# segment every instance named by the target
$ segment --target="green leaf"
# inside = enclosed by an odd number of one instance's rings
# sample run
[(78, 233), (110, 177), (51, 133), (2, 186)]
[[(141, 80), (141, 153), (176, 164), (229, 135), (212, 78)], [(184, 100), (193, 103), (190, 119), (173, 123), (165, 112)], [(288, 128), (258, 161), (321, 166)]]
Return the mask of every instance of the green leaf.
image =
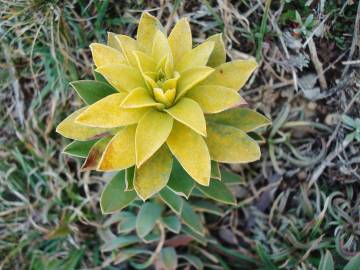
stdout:
[(199, 185), (197, 185), (197, 188), (204, 194), (208, 197), (215, 200), (225, 204), (236, 205), (236, 201), (234, 196), (225, 184), (220, 181), (212, 180), (209, 186), (208, 187)]
[(112, 137), (106, 137), (98, 140), (91, 148), (81, 168), (82, 171), (96, 170), (97, 169), (103, 153), (105, 150)]
[(116, 238), (110, 240), (106, 242), (102, 245), (101, 250), (102, 252), (106, 252), (121, 248), (140, 242), (142, 241), (137, 236), (133, 235), (128, 235), (130, 236), (120, 236)]
[(184, 170), (178, 161), (174, 158), (173, 162), (173, 166), (169, 181), (168, 180), (167, 186), (174, 192), (179, 195), (184, 196), (188, 199), (193, 189), (195, 184), (193, 180), (189, 174)]
[(77, 157), (86, 158), (91, 148), (97, 141), (98, 140), (92, 140), (90, 141), (74, 141), (69, 144), (64, 148), (63, 153), (73, 156)]
[(62, 262), (61, 267), (61, 269), (71, 270), (80, 269), (76, 267), (78, 266), (78, 265), (82, 260), (84, 254), (84, 250), (80, 250), (74, 249), (70, 251), (69, 252), (70, 256), (69, 257), (65, 262)]
[(258, 255), (266, 268), (264, 269), (273, 270), (278, 270), (278, 269), (273, 263), (269, 255), (261, 244), (258, 242), (256, 246), (256, 250)]
[(134, 216), (134, 214), (132, 212), (128, 211), (122, 211), (120, 212), (115, 213), (111, 215), (110, 215), (108, 219), (102, 224), (104, 228), (109, 227), (114, 224), (117, 223), (121, 222), (122, 220), (132, 216)]
[(221, 179), (222, 183), (223, 183), (229, 186), (234, 185), (239, 185), (244, 184), (244, 180), (241, 177), (241, 176), (227, 169), (223, 168), (221, 170)]
[(145, 202), (141, 207), (136, 220), (136, 231), (139, 237), (143, 238), (151, 232), (155, 226), (156, 222), (161, 216), (161, 214), (163, 210), (163, 206), (157, 203), (153, 202)]
[(100, 82), (108, 84), (111, 88), (112, 87), (107, 81), (103, 75), (102, 75), (94, 69), (95, 67), (93, 66), (93, 76), (95, 80)]
[(334, 270), (334, 263), (333, 258), (330, 252), (327, 250), (324, 256), (322, 256), (318, 270)]
[(128, 233), (134, 230), (135, 230), (136, 224), (136, 216), (130, 212), (128, 212), (127, 215), (122, 218), (119, 223), (117, 227), (117, 230), (119, 234), (122, 233)]
[(179, 258), (185, 259), (187, 261), (195, 268), (198, 270), (202, 270), (204, 267), (203, 262), (202, 264), (201, 258), (200, 260), (197, 256), (191, 255), (179, 255)]
[(126, 169), (125, 172), (125, 180), (126, 186), (125, 191), (135, 190), (134, 189), (134, 184), (133, 186), (135, 175), (135, 166), (133, 166), (131, 167)]
[(216, 67), (226, 62), (226, 52), (224, 43), (222, 38), (222, 34), (219, 33), (211, 36), (206, 40), (209, 41), (214, 41), (215, 43), (214, 48), (210, 57), (208, 61), (207, 65), (211, 67)]
[(154, 230), (143, 238), (142, 237), (143, 242), (147, 244), (157, 242), (160, 240), (160, 234), (159, 230), (155, 229)]
[(270, 120), (261, 114), (253, 110), (246, 108), (236, 108), (232, 109), (219, 113), (215, 114), (207, 115), (206, 119), (211, 122), (224, 125), (235, 127), (245, 132), (249, 132), (261, 127), (266, 126), (271, 124)]
[(176, 252), (174, 248), (172, 247), (165, 247), (167, 248), (163, 248), (160, 253), (160, 261), (164, 270), (173, 270), (177, 269), (178, 261)]
[(247, 163), (255, 161), (260, 159), (261, 154), (259, 145), (243, 131), (235, 127), (213, 123), (208, 123), (207, 128), (207, 133), (206, 142), (210, 153), (211, 159), (219, 162), (228, 163)]
[(177, 234), (180, 232), (181, 228), (181, 223), (178, 217), (174, 215), (171, 216), (163, 217), (161, 220), (163, 224), (164, 224), (167, 229)]
[(161, 198), (176, 214), (180, 215), (183, 207), (183, 199), (177, 195), (167, 187), (164, 187), (159, 193), (159, 194)]
[(355, 256), (348, 262), (343, 270), (359, 270), (360, 268), (360, 255), (356, 255), (358, 256)]
[(115, 93), (119, 93), (114, 88), (107, 84), (103, 82), (92, 80), (81, 80), (79, 81), (75, 81), (70, 83), (70, 84), (84, 101), (85, 103), (89, 105), (94, 103), (107, 96)]
[(265, 143), (266, 141), (266, 139), (261, 135), (255, 132), (249, 132), (247, 135), (249, 136), (257, 142), (260, 143)]
[(152, 253), (152, 251), (146, 249), (134, 248), (126, 248), (128, 249), (123, 249), (121, 252), (116, 255), (116, 259), (113, 263), (116, 265), (129, 260), (131, 258), (138, 255), (142, 254), (151, 255)]
[(211, 178), (221, 180), (221, 176), (220, 167), (218, 162), (212, 160), (211, 163)]
[(125, 187), (125, 171), (123, 170), (116, 174), (105, 187), (101, 195), (100, 202), (101, 210), (103, 214), (109, 214), (114, 212), (119, 211), (130, 204), (136, 197), (136, 192), (132, 191), (124, 191)]
[(204, 212), (219, 216), (221, 216), (221, 218), (224, 214), (224, 211), (219, 207), (217, 206), (212, 202), (207, 201), (203, 200), (192, 201), (192, 205), (195, 210), (199, 212)]
[(208, 242), (206, 238), (202, 235), (198, 233), (192, 229), (188, 226), (184, 225), (181, 230), (186, 234), (192, 238), (196, 241), (205, 246), (207, 243)]
[(343, 123), (344, 123), (350, 127), (356, 128), (354, 127), (356, 127), (356, 123), (355, 123), (354, 119), (353, 119), (350, 117), (344, 114), (341, 118)]
[(181, 214), (181, 218), (183, 222), (184, 223), (193, 230), (197, 233), (201, 235), (204, 235), (205, 229), (200, 218), (198, 214), (195, 213), (191, 205), (186, 201), (184, 201), (183, 204), (183, 210)]

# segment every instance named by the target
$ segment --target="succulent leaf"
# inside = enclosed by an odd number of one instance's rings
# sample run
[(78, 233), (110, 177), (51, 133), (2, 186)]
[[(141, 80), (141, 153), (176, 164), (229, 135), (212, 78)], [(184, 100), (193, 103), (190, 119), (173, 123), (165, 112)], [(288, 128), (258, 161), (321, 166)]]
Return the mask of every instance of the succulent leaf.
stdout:
[(103, 154), (99, 163), (98, 170), (105, 171), (123, 170), (132, 166), (135, 164), (135, 138), (136, 124), (131, 126), (127, 126), (121, 129), (111, 140), (108, 144)]
[(161, 106), (162, 104), (157, 102), (153, 99), (149, 93), (145, 88), (140, 87), (135, 89), (128, 94), (122, 102), (121, 105), (122, 108), (135, 108), (152, 107)]
[(75, 81), (70, 83), (70, 85), (74, 88), (77, 93), (83, 100), (86, 104), (90, 105), (104, 98), (109, 95), (116, 93), (118, 93), (114, 88), (109, 85), (105, 83), (93, 80), (78, 80), (80, 81)]
[(194, 182), (192, 177), (186, 172), (179, 162), (175, 159), (174, 159), (172, 172), (171, 173), (170, 178), (167, 185), (172, 191), (178, 195), (183, 196), (187, 198), (189, 198), (190, 195), (195, 185), (195, 182)]
[(144, 201), (165, 187), (169, 179), (171, 172), (173, 159), (170, 152), (164, 144), (149, 160), (143, 164), (140, 168), (136, 169), (134, 183), (134, 187), (139, 197)]
[(106, 136), (110, 135), (110, 130), (105, 128), (93, 128), (81, 125), (74, 120), (89, 107), (85, 107), (78, 110), (73, 113), (61, 122), (56, 128), (56, 132), (67, 138), (79, 141), (87, 141), (92, 140)]
[(203, 85), (201, 86), (197, 86), (190, 90), (185, 96), (188, 97), (196, 101), (200, 106), (204, 113), (218, 113), (233, 107), (247, 104), (245, 100), (236, 92), (232, 89), (218, 85)]
[(233, 89), (237, 91), (242, 87), (243, 87), (257, 66), (256, 60), (252, 58), (248, 60), (236, 60), (226, 63), (220, 65), (216, 67), (214, 72), (204, 80), (201, 84), (204, 85), (219, 85)]
[(205, 118), (200, 106), (194, 101), (188, 98), (183, 98), (172, 107), (164, 111), (168, 113), (178, 121), (192, 129), (199, 134), (206, 137), (206, 125)]
[(262, 127), (272, 124), (270, 120), (261, 114), (253, 110), (246, 108), (236, 108), (234, 109), (228, 110), (224, 112), (212, 115), (207, 115), (207, 121), (224, 125), (235, 127), (245, 132), (250, 132)]
[(172, 210), (174, 212), (179, 215), (181, 214), (183, 206), (183, 199), (175, 194), (172, 190), (167, 187), (164, 187), (159, 193), (160, 197)]
[(107, 137), (99, 140), (92, 146), (86, 158), (86, 159), (81, 168), (82, 171), (87, 171), (97, 169), (103, 153), (107, 145), (111, 139), (111, 137)]
[(139, 23), (137, 32), (137, 36), (136, 38), (140, 46), (147, 52), (151, 52), (154, 36), (157, 30), (161, 27), (161, 23), (158, 20), (158, 19), (146, 12), (144, 12), (141, 17)]
[[(121, 53), (122, 51), (122, 50), (119, 42), (117, 38), (115, 37), (118, 35), (112, 32), (108, 32), (107, 35), (107, 45), (115, 49), (120, 51)], [(125, 57), (124, 58), (126, 61)]]
[(167, 143), (171, 151), (185, 170), (194, 180), (200, 184), (205, 186), (209, 185), (211, 168), (210, 163), (210, 157), (208, 149), (204, 140), (201, 135), (196, 133), (184, 125), (178, 122), (174, 122), (173, 128), (167, 141)]
[(176, 70), (181, 73), (187, 70), (187, 69), (194, 68), (200, 66), (206, 66), (206, 65), (213, 50), (214, 46), (214, 42), (209, 41), (201, 44), (184, 55), (176, 66)]
[(124, 63), (125, 61), (124, 55), (118, 50), (106, 45), (98, 43), (92, 43), (90, 46), (91, 51), (94, 62), (97, 67), (114, 64)]
[(177, 95), (176, 100), (177, 100), (183, 96), (193, 87), (202, 81), (207, 77), (213, 72), (213, 69), (209, 67), (203, 66), (205, 67), (197, 67), (188, 69), (184, 72), (181, 75), (177, 83)]
[(187, 19), (186, 18), (182, 18), (182, 19), (178, 21), (172, 30), (168, 38), (174, 60), (175, 63), (180, 62), (179, 61), (183, 55), (184, 55), (192, 49), (192, 38), (191, 29)]
[(226, 185), (220, 181), (214, 180), (213, 179), (208, 187), (198, 185), (198, 189), (204, 194), (208, 197), (225, 204), (236, 205), (236, 200), (234, 196)]
[(136, 164), (138, 168), (155, 153), (166, 141), (171, 131), (173, 124), (173, 118), (169, 115), (164, 112), (160, 112), (156, 110), (151, 110), (147, 112), (139, 122), (136, 129), (135, 141), (136, 151)]
[(91, 105), (79, 114), (76, 118), (75, 122), (82, 125), (90, 127), (113, 128), (115, 127), (131, 125), (137, 123), (144, 114), (149, 109), (145, 108), (121, 108), (120, 105), (126, 96), (124, 93), (119, 93), (110, 95)]
[(114, 64), (110, 65), (102, 66), (96, 69), (96, 71), (103, 75), (110, 84), (121, 92), (122, 91), (129, 92), (135, 88), (142, 87), (146, 87), (145, 81), (144, 81), (140, 72), (137, 68), (130, 66), (122, 64)]
[(172, 57), (168, 40), (164, 33), (158, 30), (155, 34), (154, 39), (152, 46), (152, 56), (155, 62), (160, 63), (163, 61), (165, 64), (166, 60), (163, 59), (166, 59), (170, 54), (170, 57)]
[(100, 199), (100, 203), (101, 209), (103, 214), (109, 214), (118, 211), (122, 209), (132, 202), (136, 197), (136, 193), (133, 191), (124, 191), (125, 185), (125, 171), (121, 171), (113, 177), (105, 187), (103, 191)]
[(126, 64), (133, 66), (136, 66), (137, 64), (136, 60), (134, 56), (133, 51), (138, 50), (138, 44), (136, 40), (132, 38), (125, 35), (116, 35), (115, 38), (118, 42), (119, 44), (126, 61), (125, 60)]
[(214, 48), (211, 54), (207, 63), (208, 66), (212, 67), (216, 67), (226, 62), (226, 52), (224, 43), (222, 38), (222, 34), (216, 34), (211, 36), (206, 40), (209, 41), (213, 41), (214, 43)]
[(260, 149), (257, 143), (244, 132), (239, 129), (229, 126), (221, 125), (212, 123), (208, 123), (207, 127), (208, 135), (206, 138), (206, 142), (210, 153), (211, 159), (219, 162), (230, 163), (246, 163), (258, 160), (261, 154)]
[(86, 158), (91, 148), (97, 141), (98, 140), (93, 140), (91, 141), (74, 141), (69, 144), (63, 149), (63, 153), (73, 156), (78, 157)]

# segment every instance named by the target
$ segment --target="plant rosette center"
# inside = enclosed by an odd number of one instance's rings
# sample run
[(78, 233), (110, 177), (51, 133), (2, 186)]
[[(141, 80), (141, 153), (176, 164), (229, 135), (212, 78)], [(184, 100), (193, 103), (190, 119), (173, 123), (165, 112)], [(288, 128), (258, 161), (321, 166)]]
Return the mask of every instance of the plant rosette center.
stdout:
[(162, 111), (164, 108), (168, 108), (174, 105), (176, 97), (177, 92), (176, 90), (177, 82), (181, 75), (177, 71), (171, 72), (168, 78), (165, 73), (162, 69), (156, 74), (156, 80), (153, 80), (148, 74), (145, 78), (147, 83), (148, 89), (155, 102), (158, 102), (157, 108)]

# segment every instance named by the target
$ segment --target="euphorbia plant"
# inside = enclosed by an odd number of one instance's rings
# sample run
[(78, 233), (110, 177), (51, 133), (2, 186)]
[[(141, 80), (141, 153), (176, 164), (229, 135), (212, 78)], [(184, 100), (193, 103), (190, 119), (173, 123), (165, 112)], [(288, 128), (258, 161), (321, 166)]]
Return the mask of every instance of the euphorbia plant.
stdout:
[(269, 125), (269, 120), (255, 111), (240, 106), (247, 104), (237, 92), (246, 82), (256, 67), (255, 59), (226, 61), (226, 54), (221, 34), (213, 35), (204, 42), (193, 48), (191, 29), (187, 19), (180, 19), (167, 37), (160, 22), (148, 13), (143, 13), (139, 23), (136, 39), (123, 35), (109, 33), (107, 45), (96, 43), (90, 45), (95, 67), (95, 81), (76, 81), (71, 84), (87, 105), (73, 113), (58, 125), (57, 131), (65, 137), (76, 140), (64, 150), (70, 154), (86, 157), (82, 170), (126, 171), (116, 179), (116, 186), (108, 185), (102, 197), (102, 208), (104, 212), (112, 212), (126, 206), (137, 197), (145, 200), (161, 191), (163, 195), (170, 191), (188, 197), (196, 185), (201, 192), (221, 201), (233, 203), (233, 198), (220, 197), (211, 188), (211, 181), (216, 189), (222, 184), (218, 163), (246, 163), (260, 159), (260, 149), (257, 142), (247, 134), (262, 126)]

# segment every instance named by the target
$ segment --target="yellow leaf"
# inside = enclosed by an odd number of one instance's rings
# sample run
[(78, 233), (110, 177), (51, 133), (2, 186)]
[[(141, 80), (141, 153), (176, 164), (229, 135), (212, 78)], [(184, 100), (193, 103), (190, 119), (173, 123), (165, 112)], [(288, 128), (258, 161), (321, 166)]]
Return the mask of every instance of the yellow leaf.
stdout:
[[(116, 38), (116, 34), (111, 32), (106, 33), (108, 34), (107, 45), (122, 52), (122, 50), (119, 42)], [(126, 62), (125, 58), (124, 57), (124, 62)]]
[(150, 96), (149, 91), (144, 88), (139, 87), (135, 89), (128, 94), (122, 102), (121, 105), (122, 108), (138, 108), (156, 106), (160, 106), (163, 104), (158, 103)]
[(92, 54), (93, 60), (96, 66), (98, 67), (106, 65), (117, 64), (123, 64), (125, 60), (123, 54), (118, 50), (106, 45), (98, 43), (93, 43), (88, 47), (90, 47)]
[(182, 56), (184, 55), (192, 49), (192, 38), (191, 29), (187, 19), (186, 18), (182, 18), (182, 19), (178, 21), (172, 30), (168, 38), (174, 61), (175, 65), (179, 62)]
[(56, 131), (63, 136), (67, 138), (76, 140), (81, 141), (93, 140), (99, 138), (109, 135), (110, 133), (109, 129), (101, 128), (97, 128), (85, 126), (75, 122), (75, 120), (81, 113), (85, 111), (88, 107), (86, 107), (76, 111), (69, 116), (65, 119), (57, 126)]
[(219, 162), (230, 163), (246, 163), (258, 160), (261, 154), (260, 149), (257, 143), (244, 132), (236, 128), (230, 126), (220, 125), (212, 123), (208, 123), (207, 129), (208, 135), (206, 138), (206, 142), (210, 152), (211, 159)]
[(224, 43), (222, 38), (222, 34), (216, 34), (211, 36), (206, 40), (215, 42), (215, 45), (213, 50), (208, 61), (207, 65), (211, 67), (216, 67), (226, 62), (226, 52)]
[(99, 163), (98, 170), (105, 171), (109, 171), (120, 170), (128, 168), (135, 164), (135, 137), (136, 125), (133, 125), (122, 128), (111, 140), (108, 144), (103, 154)]
[(135, 139), (136, 151), (136, 163), (138, 168), (146, 161), (164, 144), (170, 133), (172, 128), (173, 122), (172, 117), (165, 113), (155, 110), (149, 110), (139, 122), (137, 126)]
[(126, 59), (126, 61), (129, 65), (136, 66), (137, 66), (137, 63), (135, 58), (133, 54), (134, 51), (139, 49), (137, 41), (134, 39), (125, 35), (116, 35), (115, 37), (118, 41), (120, 45), (122, 52)]
[(210, 157), (208, 149), (204, 140), (201, 136), (190, 129), (184, 125), (178, 122), (174, 122), (172, 131), (167, 141), (167, 145), (168, 145), (171, 151), (188, 174), (197, 182), (202, 185), (209, 186), (211, 167)]
[(165, 67), (164, 69), (166, 77), (168, 78), (172, 78), (174, 74), (174, 63), (173, 59), (172, 54), (173, 53), (169, 52), (166, 58)]
[(201, 85), (219, 85), (233, 89), (237, 91), (243, 86), (256, 68), (257, 67), (256, 60), (252, 58), (248, 60), (236, 60), (226, 63), (220, 65), (216, 67), (215, 71), (202, 82)]
[(117, 89), (121, 91), (129, 92), (134, 89), (140, 87), (146, 87), (145, 82), (141, 74), (138, 69), (127, 65), (121, 64), (116, 65), (110, 65), (102, 66), (96, 69), (96, 71), (103, 75), (109, 83)]
[(214, 123), (231, 126), (235, 127), (247, 133), (248, 132), (253, 131), (257, 129), (271, 124), (271, 122), (268, 118), (261, 114), (255, 111), (248, 108), (237, 108), (229, 110), (216, 114), (207, 116), (207, 120)]
[(161, 27), (161, 24), (158, 19), (146, 12), (144, 12), (141, 17), (140, 20), (138, 27), (137, 34), (137, 40), (139, 44), (146, 52), (150, 53), (152, 48), (153, 39), (157, 30)]
[(99, 164), (99, 162), (105, 149), (107, 145), (111, 139), (111, 137), (107, 137), (101, 139), (94, 144), (91, 148), (86, 159), (81, 168), (81, 172), (82, 171), (96, 170)]
[(153, 58), (156, 63), (159, 63), (163, 61), (164, 61), (165, 64), (165, 59), (170, 53), (170, 49), (169, 45), (168, 40), (163, 32), (157, 30), (155, 34), (152, 49), (152, 56)]
[(177, 95), (176, 100), (177, 100), (184, 95), (193, 87), (208, 77), (214, 70), (213, 68), (207, 67), (203, 66), (205, 67), (197, 67), (189, 69), (182, 73), (177, 83)]
[(183, 56), (177, 65), (176, 64), (175, 70), (181, 73), (187, 70), (187, 69), (196, 67), (201, 66), (206, 66), (206, 65), (214, 47), (214, 42), (210, 41), (211, 42), (205, 42), (190, 51)]
[(183, 98), (172, 107), (164, 111), (167, 112), (178, 121), (192, 129), (196, 132), (203, 136), (206, 136), (206, 124), (204, 116), (200, 106), (194, 101), (188, 98)]
[(177, 83), (178, 79), (179, 81), (180, 75), (178, 72), (175, 72), (174, 75), (174, 77), (165, 81), (162, 86), (163, 89), (165, 90), (172, 89), (176, 89)]
[(194, 100), (199, 104), (202, 109), (204, 113), (217, 113), (228, 109), (236, 106), (243, 105), (247, 104), (245, 100), (235, 91), (232, 89), (217, 85), (204, 85), (202, 86), (196, 86), (187, 93), (186, 96)]
[(139, 68), (144, 74), (150, 72), (155, 72), (156, 70), (156, 64), (150, 56), (140, 51), (134, 51), (133, 53), (135, 57)]
[(164, 91), (162, 88), (154, 88), (153, 90), (154, 98), (156, 101), (161, 102), (161, 104), (164, 106), (158, 106), (158, 108), (164, 108), (165, 106), (168, 107), (172, 105), (175, 98), (176, 92), (176, 90), (174, 89), (170, 89), (165, 92)]
[(172, 168), (172, 158), (171, 154), (165, 145), (159, 149), (148, 161), (143, 164), (140, 168), (136, 169), (134, 183), (134, 188), (138, 195), (141, 199), (146, 200), (166, 186), (170, 176)]
[(110, 95), (98, 101), (90, 106), (78, 116), (75, 121), (79, 124), (94, 127), (108, 128), (112, 128), (121, 126), (125, 126), (137, 123), (143, 115), (149, 108), (145, 108), (131, 109), (121, 108), (120, 105), (127, 94), (121, 93)]

